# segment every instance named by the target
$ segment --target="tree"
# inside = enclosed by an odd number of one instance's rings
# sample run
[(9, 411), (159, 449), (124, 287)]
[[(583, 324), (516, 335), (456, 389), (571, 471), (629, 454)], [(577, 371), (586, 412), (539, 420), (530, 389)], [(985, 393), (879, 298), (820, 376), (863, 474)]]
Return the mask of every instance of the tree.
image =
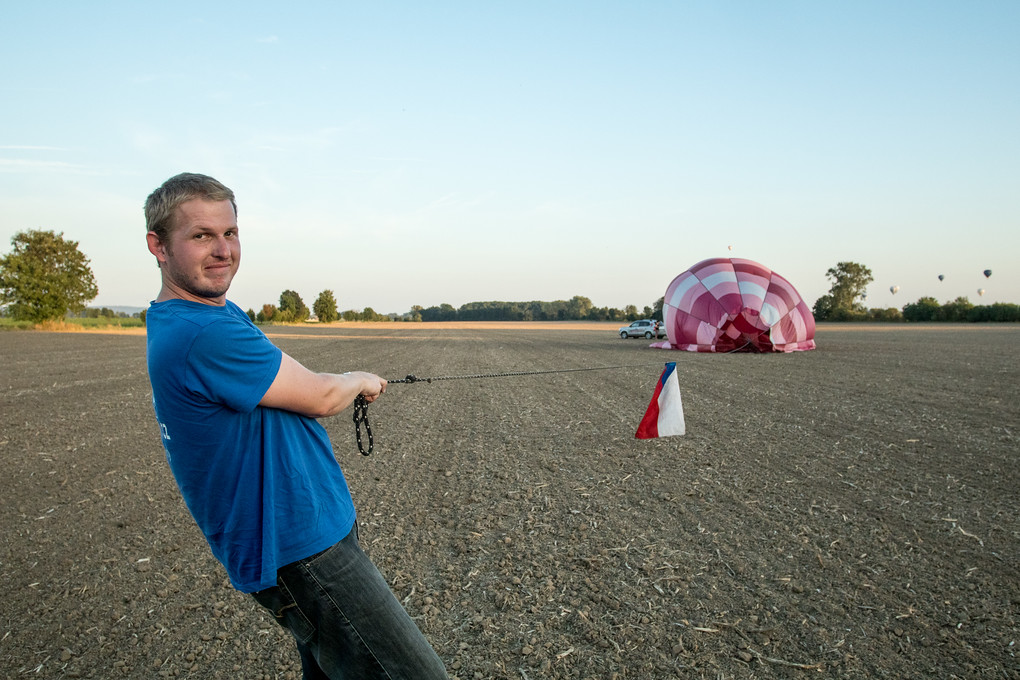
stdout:
[(337, 303), (332, 290), (327, 289), (321, 292), (316, 300), (313, 304), (313, 309), (320, 322), (329, 323), (337, 320), (339, 316), (337, 307)]
[(904, 320), (902, 312), (898, 309), (894, 307), (888, 308), (873, 308), (868, 311), (868, 319), (873, 321), (886, 322), (900, 322)]
[(664, 321), (664, 314), (663, 310), (664, 306), (664, 296), (659, 298), (658, 298), (654, 304), (654, 309), (652, 313), (648, 314), (648, 318), (655, 320)]
[(904, 306), (902, 312), (904, 320), (918, 322), (930, 322), (940, 320), (941, 312), (941, 307), (935, 298), (931, 297), (922, 297), (915, 303), (909, 303)]
[(967, 321), (970, 311), (974, 306), (967, 297), (961, 296), (952, 301), (942, 306), (944, 320), (954, 322), (962, 322)]
[(256, 323), (265, 323), (272, 322), (277, 315), (278, 311), (277, 305), (268, 304), (264, 304), (260, 312), (257, 313), (256, 318)]
[(374, 309), (370, 307), (365, 307), (362, 312), (360, 316), (360, 320), (367, 321), (379, 321), (388, 320), (388, 318), (374, 311)]
[(457, 319), (457, 310), (448, 303), (444, 303), (439, 306), (434, 306), (421, 310), (422, 321), (452, 321)]
[(574, 296), (567, 302), (567, 319), (587, 319), (593, 307), (592, 301), (589, 298), (581, 296)]
[(844, 319), (853, 317), (855, 312), (862, 314), (865, 310), (861, 301), (868, 284), (874, 280), (870, 269), (863, 265), (852, 262), (840, 262), (834, 267), (829, 269), (825, 275), (833, 282), (829, 293), (816, 301), (813, 310), (817, 320)]
[(834, 306), (833, 295), (826, 294), (818, 298), (813, 305), (812, 312), (816, 320), (821, 321), (831, 320), (833, 316)]
[(286, 290), (281, 293), (279, 309), (281, 313), (279, 321), (290, 321), (301, 322), (307, 319), (310, 313), (308, 307), (306, 306), (297, 292), (290, 290)]
[(69, 311), (78, 312), (99, 293), (89, 260), (78, 248), (78, 242), (65, 240), (62, 232), (58, 234), (52, 231), (30, 230), (16, 233), (12, 238), (13, 251), (0, 259), (0, 304), (5, 305), (10, 316), (16, 319), (38, 322), (63, 318)]

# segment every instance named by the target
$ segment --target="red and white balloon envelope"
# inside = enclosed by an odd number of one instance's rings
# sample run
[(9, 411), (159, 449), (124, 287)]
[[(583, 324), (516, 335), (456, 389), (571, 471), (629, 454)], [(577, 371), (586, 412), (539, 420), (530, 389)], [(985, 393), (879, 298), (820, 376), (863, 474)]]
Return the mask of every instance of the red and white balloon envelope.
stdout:
[(810, 309), (790, 282), (764, 265), (747, 259), (733, 258), (714, 258), (699, 262), (675, 278), (668, 286), (664, 297), (663, 312), (668, 341), (652, 344), (657, 348), (704, 352), (789, 352), (815, 349), (815, 321)]

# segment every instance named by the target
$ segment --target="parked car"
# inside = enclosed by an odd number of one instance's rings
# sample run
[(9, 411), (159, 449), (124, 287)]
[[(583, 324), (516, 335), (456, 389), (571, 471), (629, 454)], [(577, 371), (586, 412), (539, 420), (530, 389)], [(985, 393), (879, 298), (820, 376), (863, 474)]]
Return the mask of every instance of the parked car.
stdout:
[(621, 338), (642, 337), (649, 339), (655, 337), (659, 338), (666, 337), (665, 329), (663, 324), (659, 321), (657, 332), (655, 327), (656, 321), (647, 319), (633, 321), (630, 325), (620, 328), (618, 332)]

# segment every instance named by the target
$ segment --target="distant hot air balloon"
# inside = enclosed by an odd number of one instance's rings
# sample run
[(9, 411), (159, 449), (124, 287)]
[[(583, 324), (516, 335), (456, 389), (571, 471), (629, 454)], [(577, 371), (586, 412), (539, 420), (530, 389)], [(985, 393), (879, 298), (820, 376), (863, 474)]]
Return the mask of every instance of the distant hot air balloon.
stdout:
[(897, 285), (893, 285), (895, 286), (891, 286), (889, 290), (892, 294), (896, 294), (899, 290), (901, 288)]
[(987, 269), (983, 271), (984, 276), (987, 278), (991, 276), (993, 270)]
[(865, 293), (861, 293), (861, 298), (862, 300), (866, 300), (867, 298), (867, 294)]
[(978, 289), (977, 293), (978, 293), (979, 296), (983, 296), (985, 292), (985, 289), (981, 288), (983, 289)]
[(731, 251), (733, 248), (732, 244), (727, 247), (729, 248), (727, 249)]
[(942, 274), (938, 275), (938, 279), (941, 281), (943, 281), (945, 277), (943, 276), (945, 275)]

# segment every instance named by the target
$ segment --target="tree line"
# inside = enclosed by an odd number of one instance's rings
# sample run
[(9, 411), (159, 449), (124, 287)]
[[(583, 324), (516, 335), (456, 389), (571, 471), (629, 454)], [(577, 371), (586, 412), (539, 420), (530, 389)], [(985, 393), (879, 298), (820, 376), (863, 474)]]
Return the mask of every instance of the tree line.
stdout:
[(1020, 322), (1020, 305), (1009, 303), (996, 303), (989, 305), (974, 305), (964, 295), (942, 305), (934, 297), (923, 297), (912, 303), (907, 303), (901, 308), (869, 308), (865, 306), (867, 286), (874, 280), (871, 270), (864, 265), (853, 262), (840, 262), (825, 273), (832, 284), (829, 293), (817, 299), (812, 310), (816, 321), (951, 322)]
[(635, 305), (628, 305), (622, 309), (595, 306), (589, 298), (582, 296), (575, 296), (568, 300), (515, 302), (503, 301), (487, 301), (469, 302), (457, 308), (447, 304), (425, 308), (418, 306), (412, 307), (409, 320), (414, 321), (555, 321), (578, 320), (601, 321), (632, 321), (639, 318), (657, 318), (661, 321), (662, 297), (653, 305), (644, 307), (640, 312)]
[(333, 290), (322, 290), (310, 311), (298, 293), (292, 290), (285, 290), (280, 297), (279, 304), (264, 304), (257, 313), (253, 308), (247, 311), (250, 318), (258, 324), (303, 322), (311, 319), (326, 323), (339, 320), (350, 321), (392, 321), (417, 322), (454, 321), (558, 321), (571, 320), (632, 321), (639, 318), (662, 318), (662, 297), (652, 306), (645, 306), (640, 312), (636, 306), (630, 304), (623, 309), (595, 306), (588, 297), (575, 296), (569, 300), (516, 302), (496, 301), (470, 302), (456, 308), (447, 303), (430, 307), (414, 306), (406, 313), (380, 314), (371, 309), (339, 311)]
[[(113, 316), (112, 310), (87, 308), (87, 304), (98, 295), (98, 288), (88, 258), (79, 250), (78, 243), (52, 231), (29, 230), (16, 233), (11, 239), (12, 251), (0, 258), (0, 316), (37, 323), (60, 319), (71, 314), (100, 317)], [(255, 323), (294, 323), (314, 319), (326, 323), (339, 320), (356, 321), (401, 321), (414, 322), (437, 321), (632, 321), (639, 318), (662, 319), (663, 298), (640, 310), (632, 304), (622, 308), (596, 307), (588, 297), (575, 296), (568, 300), (515, 302), (497, 301), (470, 302), (456, 308), (449, 304), (428, 307), (414, 306), (403, 314), (380, 314), (371, 309), (339, 311), (336, 296), (332, 290), (322, 290), (309, 309), (297, 292), (289, 289), (282, 292), (278, 304), (264, 304), (260, 310), (248, 309), (247, 314)], [(816, 321), (1020, 322), (1020, 306), (1009, 303), (974, 305), (964, 296), (942, 305), (932, 297), (923, 297), (900, 308), (869, 308), (865, 306), (867, 286), (873, 281), (871, 269), (856, 262), (840, 262), (825, 273), (832, 284), (829, 293), (817, 299), (812, 310)]]

